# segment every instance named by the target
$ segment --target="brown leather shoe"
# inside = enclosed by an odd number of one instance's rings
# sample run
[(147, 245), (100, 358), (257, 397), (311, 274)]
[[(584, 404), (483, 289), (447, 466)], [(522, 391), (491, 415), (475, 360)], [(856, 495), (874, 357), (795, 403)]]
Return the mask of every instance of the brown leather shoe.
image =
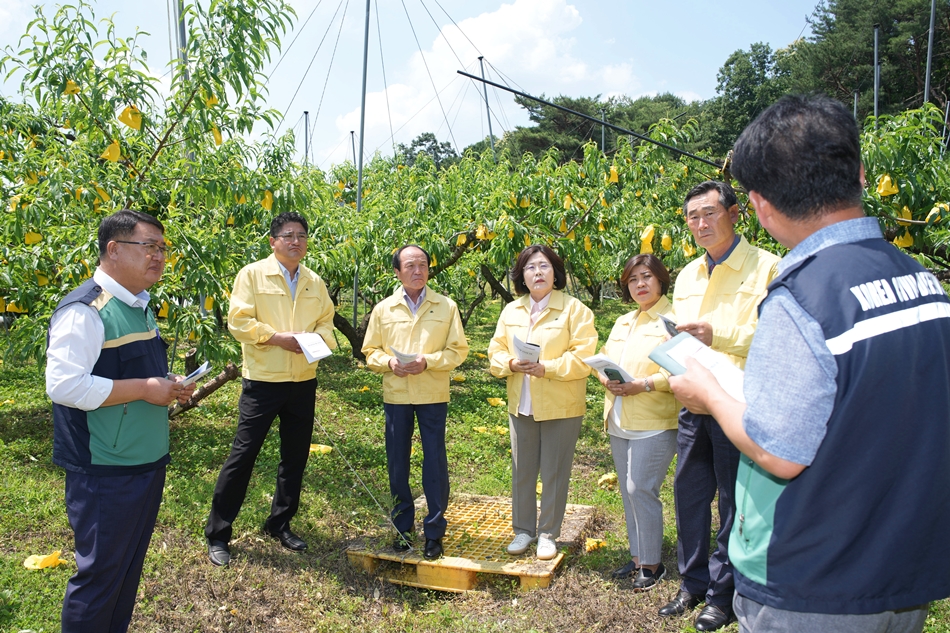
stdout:
[(688, 592), (684, 589), (680, 589), (678, 593), (672, 600), (658, 610), (659, 615), (665, 617), (679, 615), (693, 609), (700, 604), (704, 600), (704, 596), (694, 595)]

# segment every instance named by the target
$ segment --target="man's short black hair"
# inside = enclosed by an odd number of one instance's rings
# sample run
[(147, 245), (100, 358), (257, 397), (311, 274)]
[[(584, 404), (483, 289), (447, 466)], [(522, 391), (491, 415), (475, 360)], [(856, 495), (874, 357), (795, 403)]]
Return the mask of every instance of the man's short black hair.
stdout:
[(153, 216), (140, 212), (127, 209), (122, 209), (103, 219), (99, 226), (97, 235), (100, 257), (104, 257), (107, 251), (108, 242), (123, 238), (129, 238), (134, 232), (137, 224), (142, 223), (148, 224), (158, 228), (163, 234), (165, 229), (162, 223)]
[(270, 227), (270, 236), (276, 238), (285, 224), (295, 222), (301, 224), (303, 227), (305, 232), (309, 233), (309, 226), (307, 221), (301, 214), (294, 212), (283, 212), (273, 218)]
[(760, 194), (785, 216), (796, 221), (861, 204), (862, 188), (860, 174), (861, 165), (859, 132), (852, 115), (840, 102), (823, 95), (790, 95), (784, 97), (760, 114), (741, 134), (735, 145), (732, 163), (732, 173), (746, 189)]
[(719, 202), (723, 207), (727, 211), (738, 204), (737, 197), (731, 185), (727, 183), (719, 181), (707, 180), (693, 187), (686, 195), (683, 205), (684, 218), (686, 216), (688, 202), (693, 198), (703, 195), (709, 191), (716, 190), (719, 195)]
[(403, 251), (408, 248), (418, 248), (425, 256), (428, 267), (431, 266), (431, 259), (429, 253), (424, 249), (422, 247), (415, 244), (407, 244), (398, 249), (393, 255), (392, 262), (393, 268), (396, 270), (401, 270), (400, 256)]

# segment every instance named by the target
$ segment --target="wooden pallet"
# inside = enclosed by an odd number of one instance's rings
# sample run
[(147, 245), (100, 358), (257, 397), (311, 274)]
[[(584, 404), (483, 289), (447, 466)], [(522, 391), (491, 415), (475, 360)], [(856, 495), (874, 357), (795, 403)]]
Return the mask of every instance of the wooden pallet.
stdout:
[[(519, 577), (522, 590), (547, 587), (565, 555), (565, 550), (579, 546), (588, 531), (594, 510), (591, 506), (568, 505), (558, 544), (559, 550), (556, 558), (546, 561), (536, 560), (534, 545), (523, 556), (515, 557), (506, 554), (506, 547), (513, 537), (510, 514), (511, 501), (504, 498), (477, 496), (458, 496), (451, 501), (446, 512), (448, 527), (443, 541), (444, 555), (439, 560), (429, 561), (422, 556), (421, 547), (425, 540), (417, 536), (415, 549), (405, 552), (397, 552), (391, 546), (393, 536), (388, 535), (348, 547), (347, 555), (351, 563), (394, 583), (443, 591), (464, 592), (475, 588), (479, 575), (497, 574)], [(416, 499), (417, 515), (425, 516), (424, 498)]]

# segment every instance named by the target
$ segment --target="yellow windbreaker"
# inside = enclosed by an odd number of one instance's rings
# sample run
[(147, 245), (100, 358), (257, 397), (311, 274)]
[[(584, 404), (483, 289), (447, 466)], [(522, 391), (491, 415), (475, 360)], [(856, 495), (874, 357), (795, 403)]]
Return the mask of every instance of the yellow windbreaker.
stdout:
[[(403, 288), (400, 284), (393, 294), (376, 305), (371, 315), (362, 348), (368, 366), (373, 372), (383, 373), (383, 399), (386, 404), (431, 404), (449, 401), (450, 371), (462, 364), (468, 354), (469, 348), (462, 326), (456, 302), (426, 287), (424, 300), (414, 316), (403, 298)], [(390, 348), (406, 353), (421, 354), (425, 357), (427, 368), (422, 374), (398, 377), (392, 371), (388, 364), (394, 357)]]
[[(636, 310), (620, 316), (615, 323), (601, 352), (618, 363), (623, 355), (622, 367), (636, 379), (652, 378), (655, 390), (621, 398), (620, 427), (627, 430), (648, 430), (675, 429), (678, 425), (678, 414), (681, 406), (670, 391), (667, 373), (647, 356), (666, 339), (667, 333), (658, 315), (668, 315), (672, 319), (672, 304), (662, 295), (655, 305), (645, 312)], [(604, 429), (607, 430), (607, 419), (616, 397), (610, 391), (606, 391), (604, 414)], [(635, 323), (635, 327), (631, 335), (630, 330)]]
[(332, 350), (336, 345), (333, 332), (334, 308), (324, 282), (317, 274), (300, 264), (295, 301), (291, 299), (289, 287), (279, 267), (276, 257), (272, 254), (267, 258), (245, 266), (237, 275), (231, 295), (228, 322), (230, 332), (241, 343), (243, 360), (242, 377), (267, 382), (301, 382), (315, 378), (317, 363), (308, 364), (304, 355), (290, 352), (278, 346), (262, 344), (278, 332), (317, 332)]
[(528, 377), (534, 418), (538, 421), (583, 416), (586, 411), (586, 386), (590, 368), (581, 360), (595, 354), (598, 336), (592, 311), (578, 300), (557, 290), (552, 290), (548, 304), (528, 336), (530, 312), (530, 295), (525, 295), (508, 304), (500, 315), (495, 333), (489, 345), (490, 371), (495, 377), (507, 377), (507, 396), (509, 413), (517, 416), (524, 374), (512, 372), (508, 362), (515, 358), (513, 338), (516, 334), (522, 340), (540, 345), (541, 351), (540, 362), (545, 366), (544, 378)]
[(677, 277), (673, 295), (673, 309), (676, 323), (709, 322), (713, 330), (712, 348), (725, 353), (736, 366), (743, 368), (757, 323), (757, 307), (767, 294), (767, 286), (777, 273), (778, 256), (750, 245), (742, 236), (740, 242), (726, 260), (714, 268), (711, 277), (708, 272), (707, 256), (703, 255), (690, 262)]

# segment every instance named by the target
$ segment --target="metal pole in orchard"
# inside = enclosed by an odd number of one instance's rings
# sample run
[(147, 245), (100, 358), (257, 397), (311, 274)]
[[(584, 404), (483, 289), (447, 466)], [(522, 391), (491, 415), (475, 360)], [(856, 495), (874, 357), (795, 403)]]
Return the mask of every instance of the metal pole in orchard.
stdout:
[(350, 132), (351, 136), (351, 144), (352, 148), (354, 165), (358, 164), (357, 163), (357, 157), (355, 143), (355, 133), (356, 132), (352, 131)]
[(928, 42), (928, 48), (926, 68), (925, 83), (923, 103), (929, 102), (930, 90), (930, 81), (932, 61), (932, 56), (934, 36), (935, 20), (935, 12), (936, 0), (932, 0), (931, 5), (930, 22)]
[[(356, 199), (357, 213), (361, 215), (362, 207), (364, 138), (365, 126), (366, 94), (367, 80), (368, 46), (370, 19), (371, 0), (367, 0), (366, 4), (362, 77), (359, 154), (358, 158), (358, 175)], [(358, 262), (354, 274), (353, 319), (353, 328), (357, 327), (358, 278)]]
[(880, 72), (878, 50), (879, 52), (879, 36), (880, 24), (876, 24), (873, 26), (874, 30), (874, 109), (875, 129), (878, 129), (878, 112), (879, 94)]
[(304, 138), (305, 144), (305, 150), (304, 163), (305, 167), (308, 163), (309, 151), (309, 112), (304, 110), (305, 126), (305, 134)]
[[(489, 139), (494, 159), (497, 160), (493, 138), (490, 108), (487, 93), (487, 84), (483, 82), (484, 96), (488, 121)], [(478, 58), (480, 65), (483, 81), (485, 76), (483, 61), (483, 56), (479, 56)]]

